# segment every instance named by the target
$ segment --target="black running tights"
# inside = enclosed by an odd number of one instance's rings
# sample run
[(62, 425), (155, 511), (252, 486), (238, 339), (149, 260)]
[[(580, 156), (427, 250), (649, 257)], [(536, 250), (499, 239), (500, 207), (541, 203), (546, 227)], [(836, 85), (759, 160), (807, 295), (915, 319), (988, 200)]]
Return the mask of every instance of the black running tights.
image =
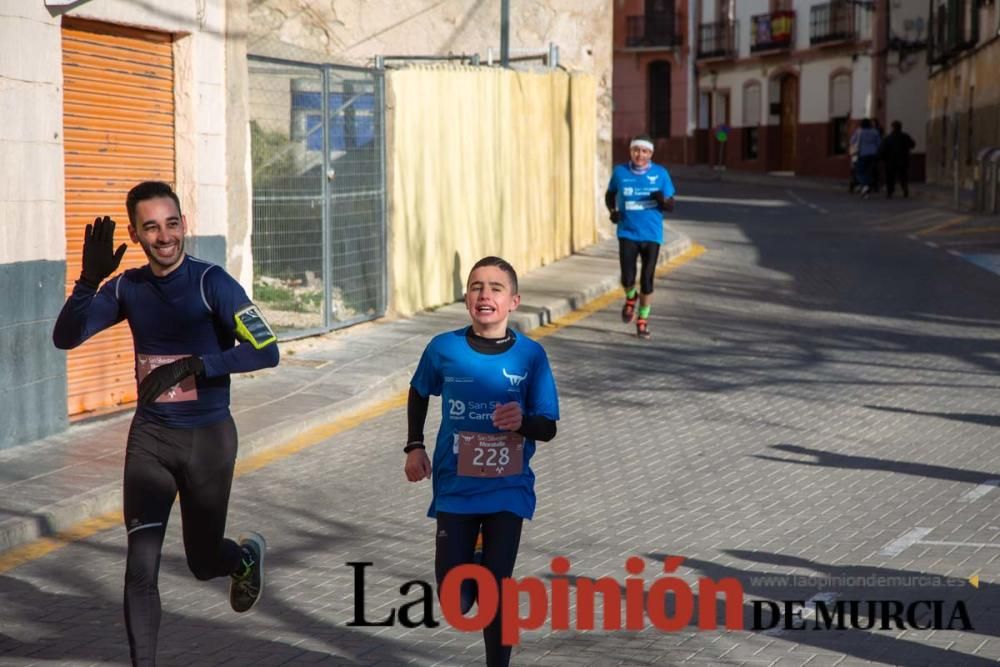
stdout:
[(223, 538), (237, 446), (237, 433), (231, 417), (206, 427), (187, 429), (169, 428), (137, 415), (133, 420), (128, 438), (124, 475), (124, 517), (128, 534), (128, 546), (124, 593), (125, 618), (133, 666), (154, 666), (161, 610), (157, 583), (161, 549), (169, 516), (175, 498), (179, 493), (185, 552), (188, 566), (196, 578), (203, 580), (232, 574), (240, 562), (240, 548), (234, 541)]
[(627, 239), (619, 238), (619, 254), (622, 286), (627, 290), (632, 288), (635, 284), (636, 278), (636, 267), (637, 259), (641, 259), (640, 288), (640, 293), (647, 295), (652, 293), (654, 288), (654, 278), (660, 246), (657, 242), (638, 242)]
[[(523, 518), (509, 512), (485, 514), (455, 514), (438, 511), (437, 516), (437, 529), (435, 569), (439, 591), (442, 580), (449, 570), (459, 565), (473, 563), (476, 542), (481, 529), (483, 536), (483, 564), (494, 576), (499, 584), (501, 580), (512, 576), (520, 541)], [(501, 644), (501, 617), (498, 609), (496, 617), (483, 631), (486, 653), (487, 667), (508, 667), (512, 648)], [(475, 582), (465, 580), (462, 592), (462, 612), (467, 613), (476, 599)]]

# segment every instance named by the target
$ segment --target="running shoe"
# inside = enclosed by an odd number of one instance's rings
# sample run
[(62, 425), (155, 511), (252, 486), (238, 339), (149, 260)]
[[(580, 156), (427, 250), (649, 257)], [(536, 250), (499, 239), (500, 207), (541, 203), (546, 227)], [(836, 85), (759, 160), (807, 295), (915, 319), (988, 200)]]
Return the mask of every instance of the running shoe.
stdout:
[(651, 338), (651, 336), (648, 325), (648, 319), (638, 319), (636, 324), (637, 328), (637, 336), (640, 338), (647, 339)]
[(637, 298), (626, 299), (626, 300), (621, 312), (621, 317), (623, 322), (629, 324), (635, 320)]
[(248, 611), (258, 602), (262, 595), (264, 583), (263, 570), (266, 542), (260, 534), (253, 532), (249, 532), (240, 536), (241, 561), (236, 572), (231, 575), (230, 596), (230, 603), (233, 610), (239, 613)]

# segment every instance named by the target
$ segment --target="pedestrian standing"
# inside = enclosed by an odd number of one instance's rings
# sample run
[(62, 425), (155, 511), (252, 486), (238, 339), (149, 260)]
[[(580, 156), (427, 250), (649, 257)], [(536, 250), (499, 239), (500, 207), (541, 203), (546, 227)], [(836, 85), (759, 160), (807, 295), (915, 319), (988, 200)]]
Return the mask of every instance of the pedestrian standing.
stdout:
[(891, 123), (892, 132), (881, 142), (880, 153), (886, 168), (886, 198), (892, 198), (897, 180), (900, 185), (904, 197), (908, 197), (908, 174), (910, 153), (915, 147), (915, 143), (911, 136), (902, 131), (902, 123), (897, 120)]
[(870, 119), (866, 118), (861, 121), (860, 127), (856, 129), (851, 138), (851, 144), (855, 147), (857, 158), (855, 163), (856, 179), (861, 186), (861, 193), (866, 198), (871, 190), (874, 164), (879, 150), (880, 140), (878, 133), (872, 126)]

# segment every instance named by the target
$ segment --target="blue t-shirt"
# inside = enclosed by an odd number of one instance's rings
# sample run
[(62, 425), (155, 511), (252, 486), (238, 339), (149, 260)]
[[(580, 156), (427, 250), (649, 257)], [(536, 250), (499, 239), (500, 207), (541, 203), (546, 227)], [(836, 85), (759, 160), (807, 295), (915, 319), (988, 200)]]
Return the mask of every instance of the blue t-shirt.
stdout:
[(53, 333), (57, 347), (70, 350), (97, 333), (123, 320), (128, 320), (133, 338), (137, 378), (174, 357), (198, 355), (205, 364), (204, 375), (182, 382), (179, 390), (172, 389), (161, 396), (159, 401), (137, 408), (137, 413), (172, 428), (194, 428), (209, 425), (229, 416), (230, 390), (230, 372), (245, 372), (276, 365), (279, 358), (278, 345), (272, 342), (258, 349), (247, 341), (237, 345), (237, 312), (245, 320), (265, 327), (264, 337), (271, 331), (238, 282), (218, 266), (187, 255), (177, 268), (164, 277), (156, 277), (148, 266), (127, 270), (104, 283), (98, 291), (78, 281), (58, 318)]
[(518, 400), (525, 416), (543, 416), (555, 421), (559, 419), (558, 397), (555, 383), (545, 351), (540, 344), (522, 335), (517, 335), (512, 348), (498, 354), (484, 354), (471, 348), (466, 338), (467, 327), (435, 336), (425, 349), (410, 385), (422, 396), (438, 395), (442, 396), (442, 418), (433, 453), (432, 487), (434, 493), (427, 516), (435, 517), (437, 511), (464, 514), (481, 514), (508, 511), (530, 520), (535, 510), (534, 475), (528, 464), (535, 451), (535, 441), (525, 438), (523, 468), (521, 474), (504, 477), (483, 478), (458, 475), (457, 432), (499, 433), (492, 423), (492, 413), (497, 405)]
[(881, 142), (881, 138), (877, 130), (873, 128), (858, 128), (857, 133), (857, 137), (858, 155), (862, 157), (868, 157), (877, 155)]
[(630, 164), (622, 164), (614, 167), (608, 186), (607, 191), (616, 194), (617, 208), (623, 216), (617, 226), (617, 237), (638, 242), (650, 242), (663, 243), (663, 216), (651, 194), (659, 190), (666, 199), (675, 196), (675, 190), (668, 172), (662, 165), (651, 163), (644, 171), (635, 171)]

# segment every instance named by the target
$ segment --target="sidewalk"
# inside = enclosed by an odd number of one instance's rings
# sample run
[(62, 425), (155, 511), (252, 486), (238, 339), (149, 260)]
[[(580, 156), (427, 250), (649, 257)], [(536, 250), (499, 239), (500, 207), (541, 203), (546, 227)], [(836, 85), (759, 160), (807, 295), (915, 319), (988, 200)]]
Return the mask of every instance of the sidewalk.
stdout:
[[(464, 306), (461, 302), (409, 318), (369, 323), (338, 332), (282, 344), (282, 360), (278, 368), (232, 377), (232, 409), (240, 434), (239, 459), (275, 447), (316, 426), (336, 420), (401, 394), (406, 388), (424, 347), (433, 335), (469, 323)], [(63, 531), (80, 522), (119, 509), (121, 502), (121, 481), (125, 445), (132, 409), (75, 425), (62, 434), (0, 452), (0, 552)], [(617, 241), (610, 238), (582, 252), (520, 276), (521, 307), (511, 315), (511, 328), (526, 332), (560, 317), (619, 286)], [(668, 228), (660, 258), (661, 265), (691, 248), (690, 239)], [(400, 422), (400, 439), (405, 436), (405, 422)]]

